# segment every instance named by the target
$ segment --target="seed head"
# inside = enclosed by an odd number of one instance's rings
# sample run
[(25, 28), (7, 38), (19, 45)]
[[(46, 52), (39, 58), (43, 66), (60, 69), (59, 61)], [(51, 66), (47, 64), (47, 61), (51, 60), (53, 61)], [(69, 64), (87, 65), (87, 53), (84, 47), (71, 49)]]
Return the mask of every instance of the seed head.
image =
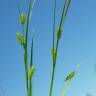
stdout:
[(61, 35), (62, 29), (59, 27), (56, 34), (57, 38), (58, 41), (61, 37)]
[(56, 59), (56, 49), (54, 47), (52, 50), (52, 60), (55, 61)]
[(25, 23), (25, 17), (24, 12), (21, 12), (20, 17), (20, 22), (23, 26)]
[(24, 46), (25, 45), (25, 41), (20, 33), (21, 32), (17, 32), (17, 38), (20, 44)]
[(32, 65), (30, 68), (30, 69), (28, 73), (28, 79), (31, 80), (32, 76), (35, 71), (35, 66)]

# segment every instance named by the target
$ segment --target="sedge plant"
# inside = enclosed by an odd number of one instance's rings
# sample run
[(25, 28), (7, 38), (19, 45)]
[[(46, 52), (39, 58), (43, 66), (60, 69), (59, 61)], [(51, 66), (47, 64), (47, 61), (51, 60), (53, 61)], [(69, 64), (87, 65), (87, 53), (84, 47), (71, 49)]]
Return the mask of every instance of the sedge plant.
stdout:
[(34, 36), (32, 36), (32, 42), (30, 50), (30, 67), (28, 67), (29, 63), (28, 65), (28, 41), (29, 37), (28, 39), (29, 24), (30, 18), (31, 10), (34, 4), (35, 0), (30, 0), (28, 7), (27, 16), (25, 16), (24, 11), (22, 11), (20, 10), (20, 6), (18, 5), (20, 5), (18, 1), (17, 5), (19, 12), (19, 18), (20, 24), (22, 28), (22, 32), (17, 32), (17, 37), (18, 41), (23, 48), (24, 56), (24, 65), (25, 71), (26, 85), (26, 96), (32, 96), (32, 82), (33, 74), (35, 71), (35, 66), (33, 64), (33, 47), (34, 43), (33, 45), (34, 41)]
[[(33, 96), (32, 93), (32, 83), (33, 75), (35, 71), (35, 66), (33, 64), (33, 54), (34, 40), (34, 36), (32, 36), (32, 41), (30, 51), (30, 65), (28, 68), (29, 63), (28, 65), (28, 41), (29, 37), (28, 36), (29, 28), (29, 24), (31, 12), (32, 7), (33, 8), (35, 0), (30, 0), (28, 7), (27, 14), (27, 15), (26, 17), (24, 11), (21, 11), (20, 9), (19, 2), (17, 5), (19, 13), (19, 16), (20, 24), (22, 28), (22, 32), (17, 32), (17, 37), (18, 41), (22, 47), (23, 48), (24, 56), (24, 63), (25, 77), (26, 81), (25, 79), (26, 83), (25, 81), (26, 85), (26, 96)], [(68, 10), (71, 2), (71, 0), (66, 0), (64, 1), (64, 5), (62, 11), (60, 21), (57, 29), (55, 32), (55, 26), (56, 16), (56, 12), (57, 0), (55, 0), (54, 7), (53, 23), (53, 39), (52, 43), (53, 41), (52, 46), (52, 70), (51, 79), (50, 83), (49, 96), (54, 96), (52, 95), (53, 89), (54, 79), (55, 75), (56, 61), (57, 61), (58, 51), (60, 40), (62, 33), (64, 22), (67, 15)], [(79, 66), (77, 66), (77, 68), (71, 72), (67, 77), (66, 75), (65, 82), (66, 82), (62, 91), (60, 95), (61, 96), (65, 96), (66, 91), (67, 91), (70, 86), (70, 84), (73, 78), (78, 70)], [(55, 43), (55, 39), (56, 37), (56, 41)]]
[[(64, 22), (67, 15), (68, 11), (71, 1), (72, 0), (64, 0), (64, 3), (62, 11), (60, 21), (57, 29), (55, 32), (55, 24), (56, 18), (56, 14), (57, 0), (54, 0), (54, 7), (53, 22), (53, 36), (52, 41), (53, 39), (52, 44), (52, 72), (51, 76), (50, 87), (49, 96), (54, 96), (52, 95), (53, 91), (53, 87), (55, 74), (56, 64), (57, 59), (58, 51), (60, 40), (62, 33)], [(62, 92), (61, 91), (61, 96), (65, 96), (65, 93), (69, 87), (70, 84), (73, 78), (79, 67), (78, 65), (77, 68), (73, 71), (66, 77), (65, 82), (66, 82)], [(56, 37), (56, 41), (55, 43), (55, 39)]]

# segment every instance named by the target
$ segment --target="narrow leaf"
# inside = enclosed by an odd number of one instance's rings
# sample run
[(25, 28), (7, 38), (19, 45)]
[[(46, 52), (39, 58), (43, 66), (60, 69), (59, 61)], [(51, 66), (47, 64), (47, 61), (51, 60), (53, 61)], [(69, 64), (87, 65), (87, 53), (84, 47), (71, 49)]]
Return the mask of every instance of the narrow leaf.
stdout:
[(65, 16), (66, 16), (71, 2), (71, 0), (68, 0), (67, 7), (66, 6)]
[(33, 0), (32, 5), (32, 7), (30, 12), (29, 21), (31, 21), (32, 11), (34, 7), (36, 0)]

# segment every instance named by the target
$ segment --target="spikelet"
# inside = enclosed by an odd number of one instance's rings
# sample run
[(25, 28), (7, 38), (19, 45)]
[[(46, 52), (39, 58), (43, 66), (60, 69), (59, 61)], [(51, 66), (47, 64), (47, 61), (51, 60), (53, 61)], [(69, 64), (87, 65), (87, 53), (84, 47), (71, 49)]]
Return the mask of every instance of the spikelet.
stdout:
[(21, 32), (17, 32), (17, 38), (20, 44), (24, 46), (25, 45), (25, 41), (20, 33)]
[(28, 75), (28, 80), (31, 80), (32, 76), (35, 71), (35, 67), (32, 65), (29, 70)]
[(52, 50), (52, 60), (55, 61), (56, 59), (56, 49), (54, 47)]
[(75, 75), (75, 71), (73, 71), (66, 77), (65, 81), (71, 80), (74, 76)]
[(76, 68), (76, 69), (71, 72), (66, 78), (65, 81), (71, 80), (75, 75), (79, 69), (80, 67), (80, 63)]
[(21, 25), (24, 25), (25, 23), (25, 17), (24, 12), (21, 12), (20, 17), (20, 21)]
[(57, 39), (58, 41), (61, 37), (61, 33), (62, 31), (61, 27), (59, 27), (56, 34)]

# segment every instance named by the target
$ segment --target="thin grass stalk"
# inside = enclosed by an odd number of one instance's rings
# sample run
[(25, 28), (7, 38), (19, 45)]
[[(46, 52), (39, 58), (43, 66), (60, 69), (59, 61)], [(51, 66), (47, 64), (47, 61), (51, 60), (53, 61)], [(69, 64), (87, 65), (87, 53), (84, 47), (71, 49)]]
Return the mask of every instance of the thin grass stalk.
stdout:
[(24, 39), (24, 26), (22, 26), (22, 36)]
[[(54, 49), (55, 36), (55, 25), (56, 13), (56, 7), (57, 3), (56, 5), (57, 1), (58, 0), (55, 0), (54, 10), (53, 23), (53, 43), (52, 47), (54, 47), (51, 49)], [(54, 60), (51, 62), (53, 63), (52, 66), (52, 74), (51, 77), (52, 75), (51, 79), (50, 88), (49, 96), (52, 96), (53, 87), (54, 75), (55, 71)]]
[(28, 71), (27, 62), (26, 51), (24, 51), (24, 60), (25, 64), (23, 65), (25, 65), (25, 69), (26, 81), (26, 96), (28, 96)]
[[(30, 63), (30, 69), (32, 67), (33, 63), (33, 36), (32, 39), (31, 50)], [(32, 88), (32, 79), (34, 78), (30, 79), (29, 92), (30, 90), (30, 96), (32, 96), (32, 91), (33, 93)]]
[(61, 18), (60, 21), (59, 28), (62, 28), (63, 26), (64, 17), (65, 17), (64, 13), (65, 13), (67, 0), (65, 0), (64, 5), (62, 12)]
[[(58, 0), (55, 0), (54, 12), (53, 21), (53, 50), (54, 48), (55, 36), (55, 24), (56, 20), (55, 22), (56, 18), (56, 7), (57, 3), (56, 5), (57, 1)], [(54, 59), (53, 62), (54, 64)]]
[(53, 89), (53, 85), (55, 72), (55, 65), (51, 65), (53, 66), (52, 69), (52, 75), (50, 88), (50, 95), (48, 96), (52, 96)]
[(25, 42), (26, 42), (25, 47), (25, 70), (26, 74), (25, 72), (26, 76), (26, 96), (28, 96), (28, 63), (27, 65), (28, 61), (27, 58), (28, 60), (28, 58), (27, 54), (28, 56), (27, 52), (28, 54), (27, 49), (28, 37), (28, 33), (29, 21), (30, 12), (31, 8), (32, 0), (30, 0), (28, 12), (27, 19), (26, 31), (26, 35)]
[[(52, 96), (52, 91), (53, 91), (53, 83), (54, 83), (55, 67), (56, 66), (56, 61), (57, 61), (58, 46), (59, 46), (60, 36), (59, 36), (59, 38), (58, 37), (56, 42), (56, 58), (55, 61), (53, 60), (53, 64), (52, 64), (52, 77), (51, 77), (50, 93), (49, 96)], [(65, 0), (65, 2), (64, 2), (64, 7), (63, 7), (62, 15), (61, 15), (60, 24), (59, 24), (59, 29), (61, 29), (61, 30), (59, 30), (60, 31), (60, 35), (61, 35), (61, 32), (62, 32), (63, 22), (64, 22), (64, 17), (66, 17), (68, 9), (70, 4), (71, 0), (68, 0), (68, 4), (66, 6), (67, 0)], [(54, 40), (55, 40), (55, 19), (56, 19), (56, 0), (55, 0), (55, 6), (54, 6), (54, 19), (53, 19), (54, 21), (53, 21), (53, 49), (54, 49)], [(57, 31), (58, 31), (58, 30)], [(53, 55), (54, 55), (54, 54)]]
[(65, 17), (67, 15), (68, 9), (70, 5), (71, 1), (72, 0), (68, 0), (67, 7), (66, 6)]
[(65, 19), (64, 21), (63, 19), (67, 16), (68, 11), (71, 1), (72, 0), (68, 0), (68, 4), (65, 0), (66, 6), (65, 4), (65, 8), (62, 9), (65, 10), (63, 15), (62, 13), (63, 20), (62, 18), (61, 22), (61, 26), (62, 24), (61, 28), (64, 24)]
[[(30, 64), (30, 70), (28, 70), (28, 33), (30, 17), (31, 7), (33, 8), (35, 1), (36, 0), (30, 0), (28, 8), (27, 20), (26, 18), (27, 22), (26, 23), (26, 30), (25, 28), (26, 33), (24, 34), (24, 28), (25, 21), (25, 17), (23, 13), (21, 13), (20, 6), (19, 7), (19, 3), (18, 1), (17, 7), (19, 12), (20, 18), (20, 22), (22, 26), (22, 35), (18, 32), (17, 31), (17, 36), (20, 44), (23, 45), (24, 51), (24, 63), (25, 71), (26, 85), (26, 96), (32, 96), (32, 82), (31, 75), (32, 75), (34, 70), (35, 70), (33, 66), (32, 67), (33, 62), (32, 58), (33, 60), (33, 36), (32, 39), (31, 49)], [(29, 75), (31, 77), (28, 78)], [(25, 35), (25, 39), (24, 36), (24, 35)], [(27, 80), (29, 79), (30, 81)], [(29, 73), (30, 72), (32, 73)]]
[[(71, 0), (68, 0), (68, 2), (67, 4), (67, 0), (65, 0), (63, 9), (60, 21), (59, 28), (57, 29), (61, 29), (60, 31), (60, 35), (61, 37), (62, 28), (63, 28), (64, 20), (67, 14), (68, 10)], [(58, 47), (59, 46), (60, 36), (58, 39), (57, 37), (56, 48), (56, 60), (57, 60)], [(56, 61), (54, 62), (56, 63)], [(57, 30), (57, 31), (58, 31), (59, 30)]]

